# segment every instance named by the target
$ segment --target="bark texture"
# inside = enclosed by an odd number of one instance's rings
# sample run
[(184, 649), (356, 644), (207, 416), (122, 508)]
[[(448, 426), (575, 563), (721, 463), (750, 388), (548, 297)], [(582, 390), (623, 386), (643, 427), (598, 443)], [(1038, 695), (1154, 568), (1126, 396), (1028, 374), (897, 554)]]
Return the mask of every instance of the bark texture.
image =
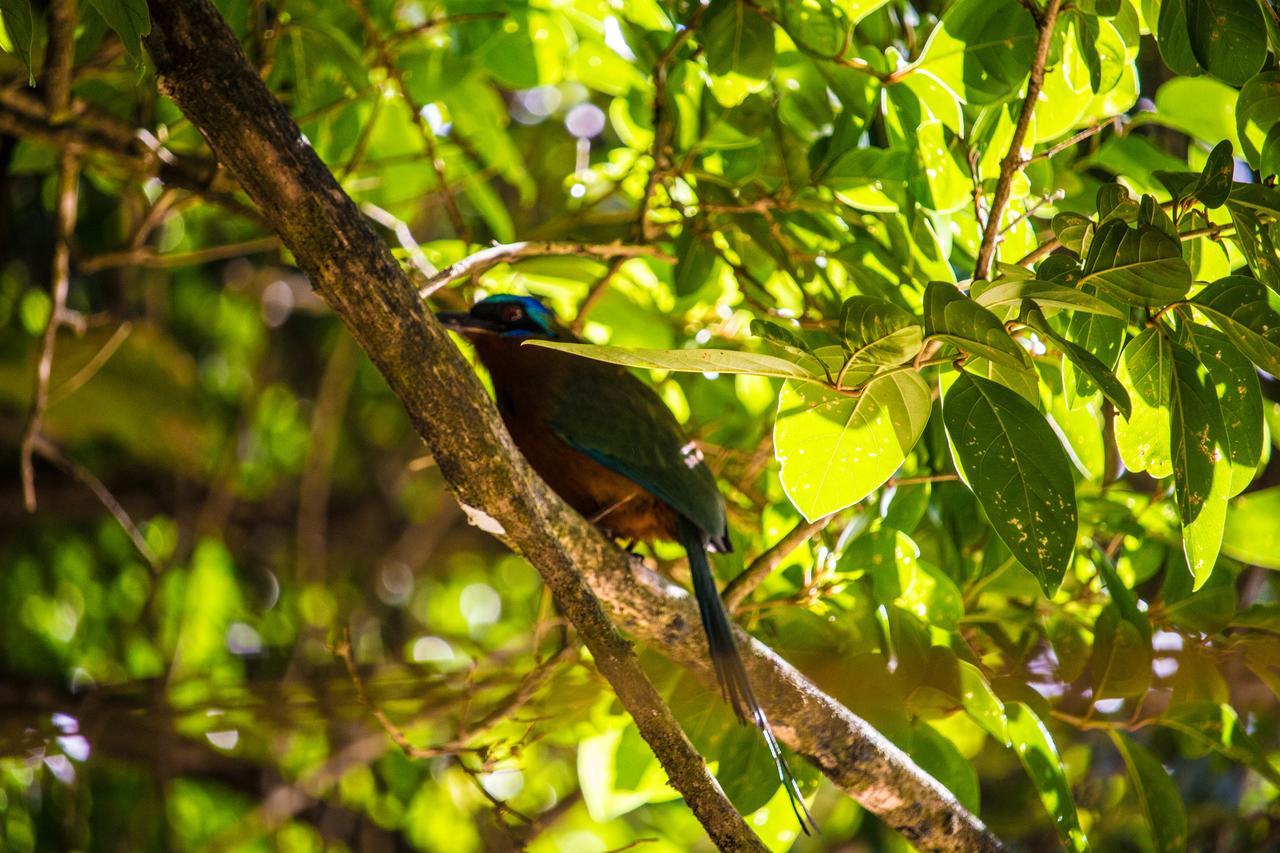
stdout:
[[(164, 90), (204, 134), (222, 167), (236, 179), (292, 252), (306, 275), (382, 372), (468, 514), (519, 550), (540, 572), (671, 778), (721, 849), (762, 849), (723, 794), (638, 666), (637, 660), (600, 605), (626, 630), (713, 684), (713, 677), (696, 610), (687, 592), (633, 563), (547, 488), (521, 459), (474, 372), (419, 298), (402, 270), (247, 62), (239, 44), (208, 0), (150, 0), (153, 29), (147, 41)], [(764, 645), (752, 640), (744, 648), (747, 666), (780, 740), (821, 768), (834, 782), (923, 850), (998, 850), (1001, 843), (945, 789), (872, 728), (816, 688)]]

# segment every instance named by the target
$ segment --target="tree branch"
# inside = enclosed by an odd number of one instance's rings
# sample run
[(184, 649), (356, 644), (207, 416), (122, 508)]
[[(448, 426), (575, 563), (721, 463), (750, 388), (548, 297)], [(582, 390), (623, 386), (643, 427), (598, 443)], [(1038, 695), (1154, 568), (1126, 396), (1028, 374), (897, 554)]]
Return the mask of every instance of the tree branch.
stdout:
[(314, 286), (346, 324), (402, 400), (417, 431), (426, 440), (441, 471), (473, 518), (490, 530), (500, 530), (536, 567), (658, 759), (714, 842), (724, 849), (764, 851), (764, 846), (733, 807), (641, 668), (629, 643), (617, 631), (587, 584), (568, 542), (593, 542), (598, 553), (626, 559), (544, 485), (523, 461), (478, 380), (444, 330), (430, 315), (397, 263), (248, 62), (237, 39), (208, 0), (152, 0), (153, 27), (146, 44), (158, 70), (160, 85), (208, 140), (213, 151), (274, 226)]
[[(58, 154), (53, 256), (50, 281), (51, 307), (42, 338), (41, 350), (37, 359), (31, 410), (20, 444), (20, 470), (25, 508), (32, 513), (37, 509), (34, 475), (33, 455), (41, 438), (41, 430), (49, 399), (49, 391), (57, 334), (67, 319), (66, 301), (70, 284), (71, 241), (74, 235), (78, 202), (79, 160), (75, 150), (64, 148)], [(76, 11), (74, 0), (55, 0), (50, 9), (48, 46), (43, 78), (48, 114), (60, 117), (69, 107), (73, 70)]]
[[(442, 327), (430, 315), (398, 265), (247, 62), (236, 39), (207, 0), (152, 0), (153, 30), (147, 41), (163, 88), (206, 136), (217, 156), (272, 223), (305, 272), (387, 379), (453, 490), (472, 519), (499, 533), (535, 566), (668, 773), (715, 843), (726, 849), (760, 849), (759, 843), (729, 804), (601, 608), (603, 600), (620, 625), (711, 684), (714, 677), (696, 610), (687, 591), (632, 563), (538, 479), (518, 453), (475, 374)], [(813, 686), (766, 647), (739, 634), (752, 681), (780, 740), (818, 765), (838, 785), (924, 850), (999, 850), (1000, 842), (940, 784), (867, 724)]]
[(744, 600), (765, 580), (773, 573), (792, 552), (826, 527), (835, 516), (828, 515), (811, 522), (802, 520), (776, 543), (762, 553), (745, 569), (726, 586), (722, 594), (726, 607), (732, 612), (736, 611)]
[(1046, 63), (1061, 0), (1049, 0), (1039, 15), (1032, 12), (1040, 31), (1028, 80), (1027, 88), (1008, 151), (1001, 163), (1001, 167), (973, 273), (975, 279), (985, 279), (989, 277), (999, 240), (1001, 221), (1009, 202), (1014, 177), (1028, 162), (1023, 150), (1030, 122), (1043, 85)]
[(508, 244), (497, 244), (469, 255), (430, 277), (419, 291), (420, 297), (425, 299), (440, 289), (460, 279), (481, 274), (495, 266), (529, 257), (574, 255), (607, 259), (642, 257), (652, 257), (672, 264), (676, 260), (657, 247), (645, 245), (633, 245), (618, 243), (604, 244), (522, 241)]

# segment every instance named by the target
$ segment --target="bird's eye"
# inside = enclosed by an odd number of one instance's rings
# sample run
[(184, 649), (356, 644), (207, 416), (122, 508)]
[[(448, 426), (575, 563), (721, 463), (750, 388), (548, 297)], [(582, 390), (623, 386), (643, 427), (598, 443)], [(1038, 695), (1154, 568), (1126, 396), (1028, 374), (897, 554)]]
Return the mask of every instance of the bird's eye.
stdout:
[(524, 311), (521, 307), (512, 305), (505, 308), (502, 314), (503, 321), (507, 323), (513, 323), (522, 319), (524, 315)]

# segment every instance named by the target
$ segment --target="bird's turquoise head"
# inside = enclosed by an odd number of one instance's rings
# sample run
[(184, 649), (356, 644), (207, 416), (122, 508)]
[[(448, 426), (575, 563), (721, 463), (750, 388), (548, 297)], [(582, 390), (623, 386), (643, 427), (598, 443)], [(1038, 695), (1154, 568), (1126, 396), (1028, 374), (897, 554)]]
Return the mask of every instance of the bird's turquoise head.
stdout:
[(436, 316), (445, 326), (468, 336), (491, 335), (514, 338), (526, 338), (530, 337), (551, 338), (560, 337), (559, 326), (553, 313), (535, 297), (499, 294), (488, 297), (473, 305), (469, 312), (440, 312)]

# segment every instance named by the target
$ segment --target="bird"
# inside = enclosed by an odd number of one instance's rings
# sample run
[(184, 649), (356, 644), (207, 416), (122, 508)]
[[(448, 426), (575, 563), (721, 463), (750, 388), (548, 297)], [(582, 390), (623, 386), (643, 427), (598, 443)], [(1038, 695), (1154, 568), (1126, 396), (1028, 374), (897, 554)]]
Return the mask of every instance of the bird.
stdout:
[(817, 829), (765, 713), (755, 695), (709, 563), (708, 551), (731, 551), (724, 500), (697, 444), (687, 438), (677, 420), (654, 390), (625, 368), (552, 348), (522, 345), (531, 340), (581, 342), (539, 298), (499, 293), (476, 302), (468, 312), (437, 312), (439, 322), (469, 340), (491, 380), (497, 408), (518, 449), (544, 481), (575, 510), (615, 539), (635, 542), (678, 541), (686, 551), (695, 597), (718, 685), (740, 723), (752, 723), (761, 733), (803, 832)]

